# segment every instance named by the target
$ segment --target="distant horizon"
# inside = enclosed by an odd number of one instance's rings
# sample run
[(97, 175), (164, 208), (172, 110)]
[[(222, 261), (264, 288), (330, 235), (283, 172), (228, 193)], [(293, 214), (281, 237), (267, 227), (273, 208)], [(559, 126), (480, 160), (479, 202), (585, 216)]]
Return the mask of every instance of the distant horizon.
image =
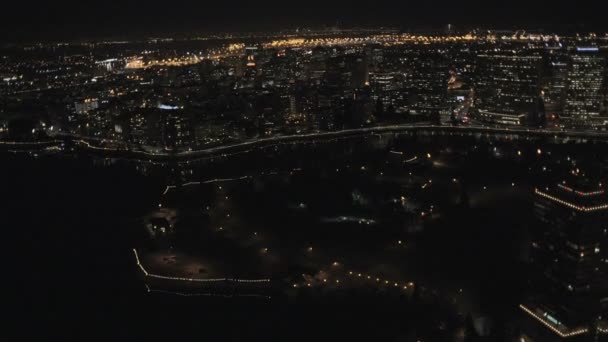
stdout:
[(79, 34), (49, 34), (45, 36), (15, 37), (0, 41), (0, 46), (41, 43), (56, 43), (60, 42), (71, 43), (95, 41), (123, 40), (147, 40), (156, 38), (169, 39), (192, 39), (202, 35), (225, 35), (229, 34), (242, 35), (250, 34), (255, 35), (271, 33), (292, 33), (299, 30), (304, 34), (308, 32), (336, 29), (341, 30), (396, 30), (403, 33), (409, 33), (428, 34), (435, 33), (447, 28), (451, 24), (455, 34), (465, 34), (474, 30), (503, 31), (510, 31), (525, 30), (526, 32), (563, 35), (586, 34), (594, 33), (600, 36), (608, 35), (608, 27), (601, 29), (592, 25), (574, 24), (548, 25), (535, 27), (527, 25), (457, 25), (448, 23), (444, 24), (419, 24), (410, 26), (384, 25), (344, 25), (339, 23), (334, 25), (324, 24), (304, 26), (288, 26), (272, 28), (262, 27), (255, 29), (242, 29), (198, 28), (167, 30), (145, 30), (128, 32)]
[(415, 2), (406, 0), (399, 1), (381, 0), (357, 3), (339, 0), (321, 2), (312, 0), (295, 3), (288, 3), (271, 0), (215, 2), (211, 3), (186, 0), (175, 0), (170, 3), (156, 0), (142, 1), (135, 0), (92, 2), (68, 0), (58, 0), (53, 2), (33, 0), (11, 3), (10, 10), (0, 23), (0, 42), (13, 42), (37, 40), (94, 39), (138, 35), (161, 34), (182, 34), (186, 32), (223, 32), (268, 31), (287, 28), (333, 26), (337, 24), (348, 27), (370, 27), (387, 26), (405, 29), (414, 29), (422, 27), (437, 27), (450, 23), (456, 27), (492, 27), (541, 29), (545, 28), (558, 31), (583, 30), (608, 31), (608, 23), (598, 1), (584, 1), (570, 2), (565, 0), (543, 1), (511, 1), (507, 3), (492, 3), (476, 0), (463, 0), (459, 1), (437, 0)]

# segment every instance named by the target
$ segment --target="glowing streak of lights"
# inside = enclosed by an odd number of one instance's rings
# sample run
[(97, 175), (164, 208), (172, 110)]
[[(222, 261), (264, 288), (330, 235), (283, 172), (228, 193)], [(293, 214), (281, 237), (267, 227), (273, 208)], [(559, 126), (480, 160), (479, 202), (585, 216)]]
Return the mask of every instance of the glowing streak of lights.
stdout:
[(272, 280), (268, 279), (248, 279), (226, 278), (209, 278), (205, 279), (197, 278), (175, 277), (159, 275), (150, 273), (146, 270), (140, 260), (136, 249), (133, 250), (136, 260), (137, 265), (146, 277), (168, 280), (171, 280), (204, 283), (221, 282), (251, 283), (268, 283)]
[(162, 290), (156, 289), (151, 288), (148, 284), (145, 284), (148, 293), (157, 293), (173, 295), (185, 297), (221, 297), (226, 298), (247, 297), (256, 298), (271, 299), (271, 296), (260, 295), (256, 294), (230, 294), (208, 293), (189, 293), (173, 291)]
[(577, 195), (584, 196), (591, 196), (604, 194), (604, 190), (600, 190), (588, 192), (584, 192), (576, 190), (573, 189), (573, 188), (560, 184), (557, 186), (567, 191), (576, 193)]
[(595, 211), (604, 210), (608, 209), (608, 204), (605, 204), (593, 206), (587, 207), (589, 206), (578, 206), (574, 204), (560, 199), (538, 190), (539, 189), (535, 189), (535, 193), (539, 195), (548, 199), (566, 206), (572, 209), (574, 209), (578, 211), (587, 212)]
[(31, 141), (33, 142), (28, 142), (8, 141), (0, 141), (0, 145), (41, 145), (56, 144), (60, 144), (64, 142), (60, 140), (53, 140), (51, 141), (37, 142)]
[(547, 327), (552, 331), (562, 337), (568, 337), (580, 335), (585, 333), (588, 332), (588, 328), (583, 328), (573, 331), (566, 333), (565, 333), (558, 329), (553, 325), (549, 322), (545, 320), (540, 316), (535, 313), (522, 304), (518, 306), (524, 311)]
[[(129, 151), (133, 153), (151, 156), (160, 156), (164, 157), (175, 156), (186, 156), (198, 153), (218, 153), (224, 150), (252, 145), (257, 145), (270, 142), (277, 141), (277, 143), (258, 147), (261, 148), (270, 148), (280, 145), (282, 140), (299, 139), (337, 137), (334, 139), (341, 139), (350, 138), (349, 134), (358, 133), (358, 134), (400, 130), (446, 129), (446, 127), (430, 125), (410, 125), (396, 125), (349, 129), (332, 132), (313, 133), (282, 136), (254, 140), (211, 148), (191, 151), (185, 151), (174, 154), (160, 153), (154, 153), (142, 151)], [(534, 133), (549, 134), (555, 134), (556, 132), (545, 130), (538, 130), (502, 128), (492, 128), (481, 126), (472, 126), (464, 127), (457, 126), (448, 128), (455, 131), (470, 131), (471, 134), (475, 131), (483, 131), (495, 133), (526, 134)], [(83, 140), (78, 141), (93, 149), (99, 150), (118, 151), (115, 149), (98, 147), (94, 146)], [(606, 133), (590, 132), (584, 132), (585, 137), (589, 135), (600, 137), (604, 137), (608, 136)], [(221, 156), (229, 156), (249, 152), (249, 150), (227, 154)], [(575, 136), (577, 132), (559, 132), (568, 136)], [(199, 158), (200, 159), (207, 159), (215, 157)], [(290, 143), (293, 144), (298, 143), (298, 141)], [(339, 135), (348, 135), (343, 137)]]
[[(195, 182), (195, 181), (182, 184), (183, 187), (188, 186), (194, 185), (207, 184), (223, 182), (236, 181), (240, 180), (249, 179), (253, 177), (251, 176), (240, 176), (242, 177), (230, 178), (218, 178), (205, 181), (201, 182)], [(175, 185), (167, 185), (162, 195), (166, 195), (171, 189), (177, 188), (177, 186)]]
[[(348, 277), (356, 279), (359, 278), (370, 280), (371, 282), (375, 282), (380, 283), (386, 285), (390, 287), (391, 283), (394, 287), (399, 287), (403, 289), (403, 290), (407, 290), (415, 285), (414, 282), (403, 282), (392, 280), (383, 280), (379, 278), (374, 278), (374, 276), (356, 272), (352, 271), (347, 272)], [(328, 278), (323, 278), (320, 284), (323, 285), (329, 284)], [(307, 282), (303, 283), (303, 287), (311, 287), (311, 283)], [(339, 284), (343, 283), (338, 279), (335, 279), (334, 282), (335, 284)], [(300, 287), (297, 283), (292, 285), (295, 289)], [(344, 267), (344, 264), (340, 263), (340, 267)], [(405, 284), (402, 286), (400, 286), (399, 283)]]

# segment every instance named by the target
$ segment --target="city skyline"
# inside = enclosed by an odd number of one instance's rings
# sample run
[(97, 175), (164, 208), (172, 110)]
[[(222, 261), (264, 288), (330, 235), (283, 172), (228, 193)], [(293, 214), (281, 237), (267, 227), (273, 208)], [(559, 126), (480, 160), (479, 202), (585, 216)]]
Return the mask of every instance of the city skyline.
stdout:
[(569, 2), (492, 5), (476, 2), (298, 3), (294, 8), (279, 2), (169, 3), (147, 2), (25, 4), (6, 21), (8, 39), (0, 44), (0, 151), (4, 228), (10, 277), (9, 328), (23, 340), (63, 338), (242, 340), (393, 340), (413, 342), (608, 342), (608, 32), (594, 29), (604, 12)]

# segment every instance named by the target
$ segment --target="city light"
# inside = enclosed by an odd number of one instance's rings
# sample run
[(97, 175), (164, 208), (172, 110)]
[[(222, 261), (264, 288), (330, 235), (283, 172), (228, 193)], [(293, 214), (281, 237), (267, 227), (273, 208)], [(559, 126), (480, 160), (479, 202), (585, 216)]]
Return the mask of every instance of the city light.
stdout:
[(608, 204), (597, 205), (593, 206), (580, 206), (566, 201), (550, 195), (539, 190), (535, 188), (535, 193), (541, 196), (556, 202), (564, 205), (572, 209), (579, 211), (586, 212), (604, 210), (608, 210)]
[[(407, 13), (437, 22), (472, 16), (490, 22), (509, 21), (507, 29), (462, 24), (386, 26), (392, 21), (355, 3), (345, 6), (339, 19), (322, 6), (296, 10), (287, 7), (231, 4), (224, 10), (207, 4), (122, 6), (121, 12), (137, 9), (137, 15), (107, 16), (114, 7), (101, 4), (84, 12), (62, 4), (30, 28), (17, 10), (6, 15), (11, 40), (2, 46), (0, 61), (0, 150), (3, 159), (6, 243), (16, 244), (18, 268), (30, 270), (22, 283), (27, 293), (36, 293), (38, 316), (69, 322), (62, 315), (76, 310), (87, 324), (102, 316), (103, 330), (114, 329), (109, 306), (144, 321), (149, 335), (176, 336), (170, 329), (204, 327), (198, 334), (213, 337), (216, 329), (234, 339), (257, 339), (277, 327), (299, 327), (301, 336), (339, 336), (344, 340), (381, 333), (386, 339), (423, 341), (505, 339), (529, 341), (552, 335), (558, 339), (602, 339), (608, 332), (603, 295), (607, 281), (608, 195), (604, 188), (608, 171), (608, 33), (592, 23), (562, 27), (521, 27), (522, 15), (534, 8), (474, 6), (461, 13), (441, 4), (425, 10), (415, 3), (374, 6), (397, 15)], [(42, 279), (58, 271), (78, 277), (54, 277), (45, 291), (33, 291)], [(153, 35), (144, 28), (152, 9), (162, 12)], [(121, 40), (100, 38), (103, 31), (122, 30)], [(197, 15), (205, 31), (183, 29)], [(583, 6), (567, 6), (568, 17), (579, 18)], [(182, 21), (179, 35), (168, 32), (175, 20)], [(88, 19), (109, 17), (103, 27)], [(84, 331), (82, 323), (72, 320), (73, 331)], [(72, 27), (66, 39), (53, 34)], [(604, 13), (597, 7), (584, 9), (591, 14)], [(351, 12), (368, 19), (363, 26)], [(265, 319), (272, 319), (274, 326), (263, 329)], [(280, 302), (268, 306), (269, 293)], [(39, 322), (31, 318), (26, 323), (35, 328)], [(319, 331), (318, 322), (330, 321)], [(86, 254), (85, 268), (78, 259)]]
[(579, 335), (584, 334), (588, 332), (588, 328), (581, 328), (576, 330), (565, 332), (563, 330), (564, 328), (560, 329), (557, 327), (555, 327), (553, 323), (547, 321), (522, 304), (520, 304), (520, 308), (555, 333), (562, 337), (570, 337)]
[(198, 283), (210, 283), (223, 282), (246, 283), (270, 283), (271, 279), (249, 279), (227, 278), (198, 278), (176, 277), (167, 276), (155, 274), (148, 272), (141, 262), (137, 250), (133, 248), (133, 252), (135, 257), (136, 263), (139, 268), (146, 277), (168, 280), (182, 281)]

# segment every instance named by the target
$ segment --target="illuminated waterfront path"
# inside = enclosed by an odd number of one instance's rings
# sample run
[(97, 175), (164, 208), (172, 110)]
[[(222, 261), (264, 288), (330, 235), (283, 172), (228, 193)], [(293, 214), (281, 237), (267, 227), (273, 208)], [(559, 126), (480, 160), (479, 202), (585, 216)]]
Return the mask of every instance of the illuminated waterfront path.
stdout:
[[(585, 142), (591, 140), (596, 141), (608, 141), (608, 132), (572, 131), (564, 131), (541, 129), (511, 128), (476, 126), (443, 126), (423, 124), (400, 124), (333, 131), (291, 135), (282, 135), (266, 138), (251, 140), (198, 150), (174, 152), (149, 152), (135, 149), (120, 142), (97, 138), (67, 135), (57, 135), (53, 141), (43, 142), (0, 142), (0, 146), (9, 149), (22, 149), (42, 147), (47, 148), (60, 146), (69, 141), (73, 142), (75, 146), (85, 152), (96, 154), (101, 152), (104, 157), (118, 157), (162, 162), (169, 160), (187, 161), (224, 156), (237, 153), (243, 153), (256, 148), (270, 147), (283, 144), (328, 140), (363, 136), (371, 134), (394, 133), (411, 133), (449, 135), (454, 134), (474, 136), (486, 136), (516, 138), (541, 138), (562, 139), (566, 141)], [(120, 147), (107, 147), (99, 146), (99, 144), (113, 143)]]

